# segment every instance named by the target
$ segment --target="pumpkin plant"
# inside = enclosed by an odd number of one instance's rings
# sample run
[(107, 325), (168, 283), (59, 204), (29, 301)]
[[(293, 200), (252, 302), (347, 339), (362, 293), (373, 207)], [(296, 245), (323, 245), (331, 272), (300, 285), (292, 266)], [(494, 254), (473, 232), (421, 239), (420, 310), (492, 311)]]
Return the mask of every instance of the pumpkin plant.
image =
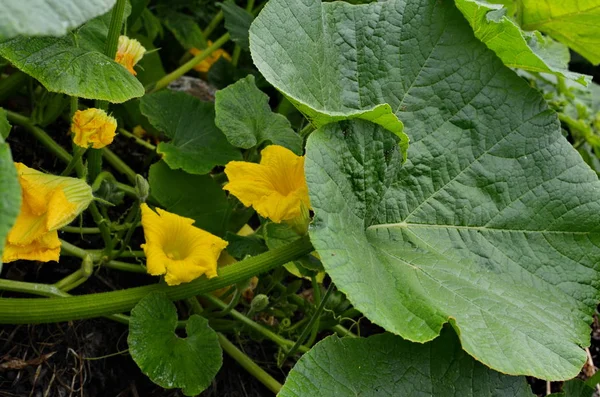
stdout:
[[(555, 384), (564, 396), (591, 396), (600, 378), (580, 371), (594, 359), (587, 349), (600, 288), (600, 88), (581, 70), (600, 63), (600, 1), (561, 1), (401, 0), (330, 2), (315, 0), (224, 1), (108, 0), (93, 2), (39, 0), (36, 8), (13, 0), (0, 0), (0, 68), (0, 253), (4, 264), (0, 282), (0, 324), (41, 324), (101, 317), (128, 325), (128, 354), (155, 385), (194, 396), (211, 387), (223, 364), (223, 351), (270, 391), (281, 396), (383, 395), (406, 396), (532, 396), (533, 378)], [(73, 271), (59, 280), (11, 278), (7, 269), (29, 264)], [(270, 373), (243, 351), (247, 342), (272, 347), (271, 366), (286, 369), (286, 375)], [(120, 280), (125, 277), (137, 286), (98, 292), (87, 287), (100, 274)], [(37, 142), (30, 151), (17, 149), (23, 142)]]

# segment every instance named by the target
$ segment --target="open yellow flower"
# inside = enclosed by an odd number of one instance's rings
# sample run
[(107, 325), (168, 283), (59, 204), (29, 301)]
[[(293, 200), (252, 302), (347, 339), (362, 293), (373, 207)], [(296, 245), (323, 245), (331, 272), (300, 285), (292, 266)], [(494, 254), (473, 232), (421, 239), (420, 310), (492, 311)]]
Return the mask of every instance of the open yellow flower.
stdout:
[(61, 244), (58, 238), (57, 230), (71, 222), (82, 211), (87, 207), (93, 198), (91, 188), (83, 181), (79, 179), (50, 175), (31, 169), (20, 163), (15, 163), (22, 194), (22, 201), (20, 212), (14, 225), (9, 233), (3, 254), (3, 262), (9, 262), (21, 259), (44, 261), (57, 261), (59, 257)]
[(93, 108), (75, 111), (72, 121), (71, 130), (74, 135), (73, 140), (75, 144), (81, 147), (87, 148), (91, 145), (95, 149), (99, 149), (111, 144), (116, 134), (117, 123), (116, 119), (106, 114), (104, 110)]
[(289, 221), (305, 215), (310, 208), (310, 204), (307, 185), (304, 172), (304, 156), (298, 156), (286, 148), (276, 145), (271, 145), (262, 150), (260, 164), (238, 161), (229, 162), (224, 169), (229, 181), (223, 188), (234, 195), (246, 206), (252, 206), (262, 216), (268, 218), (277, 223), (284, 221)]
[(158, 208), (156, 213), (152, 210), (144, 202), (141, 206), (142, 216), (142, 224), (146, 241), (142, 246), (147, 258), (147, 271), (152, 275), (165, 275), (165, 280), (168, 285), (176, 285), (194, 280), (204, 274), (209, 278), (217, 277), (217, 260), (221, 252), (229, 243), (216, 236), (199, 228), (193, 226), (194, 220), (177, 215)]
[(134, 67), (141, 59), (145, 54), (146, 50), (138, 40), (132, 39), (126, 36), (122, 35), (119, 38), (117, 52), (115, 56), (115, 61), (123, 66), (134, 76), (137, 74)]
[[(211, 66), (215, 63), (222, 57), (227, 60), (231, 62), (231, 56), (225, 50), (221, 49), (217, 49), (209, 56), (195, 66), (194, 67), (195, 70), (202, 73), (206, 73), (210, 70)], [(203, 51), (196, 48), (190, 48), (190, 53), (195, 56)], [(213, 44), (212, 41), (208, 41), (209, 46)]]

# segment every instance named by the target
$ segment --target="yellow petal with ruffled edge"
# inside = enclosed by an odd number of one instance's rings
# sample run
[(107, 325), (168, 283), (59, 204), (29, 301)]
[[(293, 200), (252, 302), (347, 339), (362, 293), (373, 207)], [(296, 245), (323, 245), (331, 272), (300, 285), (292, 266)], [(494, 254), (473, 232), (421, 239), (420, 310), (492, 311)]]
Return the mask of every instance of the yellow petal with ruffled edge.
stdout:
[(277, 223), (294, 219), (303, 215), (303, 205), (305, 209), (311, 208), (304, 171), (304, 157), (296, 155), (288, 149), (278, 145), (270, 145), (261, 152), (261, 160), (260, 164), (236, 161), (229, 162), (224, 169), (229, 181), (224, 188), (239, 199), (245, 206), (251, 206), (262, 216), (270, 219)]
[(3, 262), (10, 262), (19, 259), (25, 259), (43, 261), (58, 260), (60, 249), (60, 243), (58, 239), (57, 229), (68, 224), (82, 211), (87, 207), (93, 198), (91, 188), (83, 181), (79, 179), (50, 175), (32, 169), (21, 163), (15, 163), (22, 194), (22, 202), (19, 214), (15, 223), (8, 234), (6, 248), (3, 254)]
[(33, 260), (45, 262), (52, 261), (59, 261), (61, 246), (57, 231), (51, 231), (44, 234), (34, 241), (26, 245), (19, 245), (11, 244), (9, 240), (4, 248), (3, 256), (2, 258), (4, 263), (11, 262), (17, 260)]
[(227, 242), (203, 230), (193, 226), (194, 220), (177, 215), (158, 208), (155, 213), (145, 204), (141, 204), (142, 224), (146, 242), (142, 246), (147, 258), (147, 272), (155, 276), (165, 274), (165, 280), (168, 285), (176, 285), (194, 280), (204, 274), (209, 278), (217, 276), (217, 260), (222, 250), (227, 246)]
[(87, 148), (91, 145), (95, 149), (99, 149), (111, 144), (116, 134), (117, 123), (116, 119), (108, 115), (104, 110), (93, 108), (88, 109), (76, 111), (72, 118), (71, 131), (73, 134), (73, 142), (80, 147)]
[(138, 40), (130, 38), (121, 34), (118, 41), (118, 48), (115, 57), (115, 61), (123, 66), (134, 76), (137, 74), (134, 67), (142, 58), (146, 52), (146, 50)]

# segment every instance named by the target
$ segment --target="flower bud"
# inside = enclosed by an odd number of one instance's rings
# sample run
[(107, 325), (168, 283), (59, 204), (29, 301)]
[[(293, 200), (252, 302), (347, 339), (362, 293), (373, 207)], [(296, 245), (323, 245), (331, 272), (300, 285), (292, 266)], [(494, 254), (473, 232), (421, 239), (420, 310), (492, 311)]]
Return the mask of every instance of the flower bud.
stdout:
[(117, 123), (115, 119), (107, 114), (102, 109), (90, 108), (85, 110), (79, 110), (74, 114), (71, 127), (71, 130), (74, 135), (73, 140), (75, 144), (86, 149), (91, 145), (93, 149), (99, 149), (104, 147), (112, 142), (116, 134)]

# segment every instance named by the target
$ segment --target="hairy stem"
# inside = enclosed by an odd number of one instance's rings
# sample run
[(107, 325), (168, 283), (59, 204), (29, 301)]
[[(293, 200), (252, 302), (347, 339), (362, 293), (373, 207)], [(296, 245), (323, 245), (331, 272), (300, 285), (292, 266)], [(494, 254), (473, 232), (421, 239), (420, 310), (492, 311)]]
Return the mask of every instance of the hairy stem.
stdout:
[(252, 257), (220, 269), (220, 276), (210, 279), (202, 278), (186, 284), (172, 287), (162, 284), (158, 284), (116, 291), (93, 294), (56, 299), (0, 298), (0, 323), (7, 324), (25, 324), (58, 322), (97, 317), (131, 310), (138, 301), (150, 293), (158, 291), (164, 292), (170, 300), (179, 300), (205, 293), (234, 284), (270, 270), (310, 253), (313, 249), (307, 236), (292, 243), (260, 255)]

